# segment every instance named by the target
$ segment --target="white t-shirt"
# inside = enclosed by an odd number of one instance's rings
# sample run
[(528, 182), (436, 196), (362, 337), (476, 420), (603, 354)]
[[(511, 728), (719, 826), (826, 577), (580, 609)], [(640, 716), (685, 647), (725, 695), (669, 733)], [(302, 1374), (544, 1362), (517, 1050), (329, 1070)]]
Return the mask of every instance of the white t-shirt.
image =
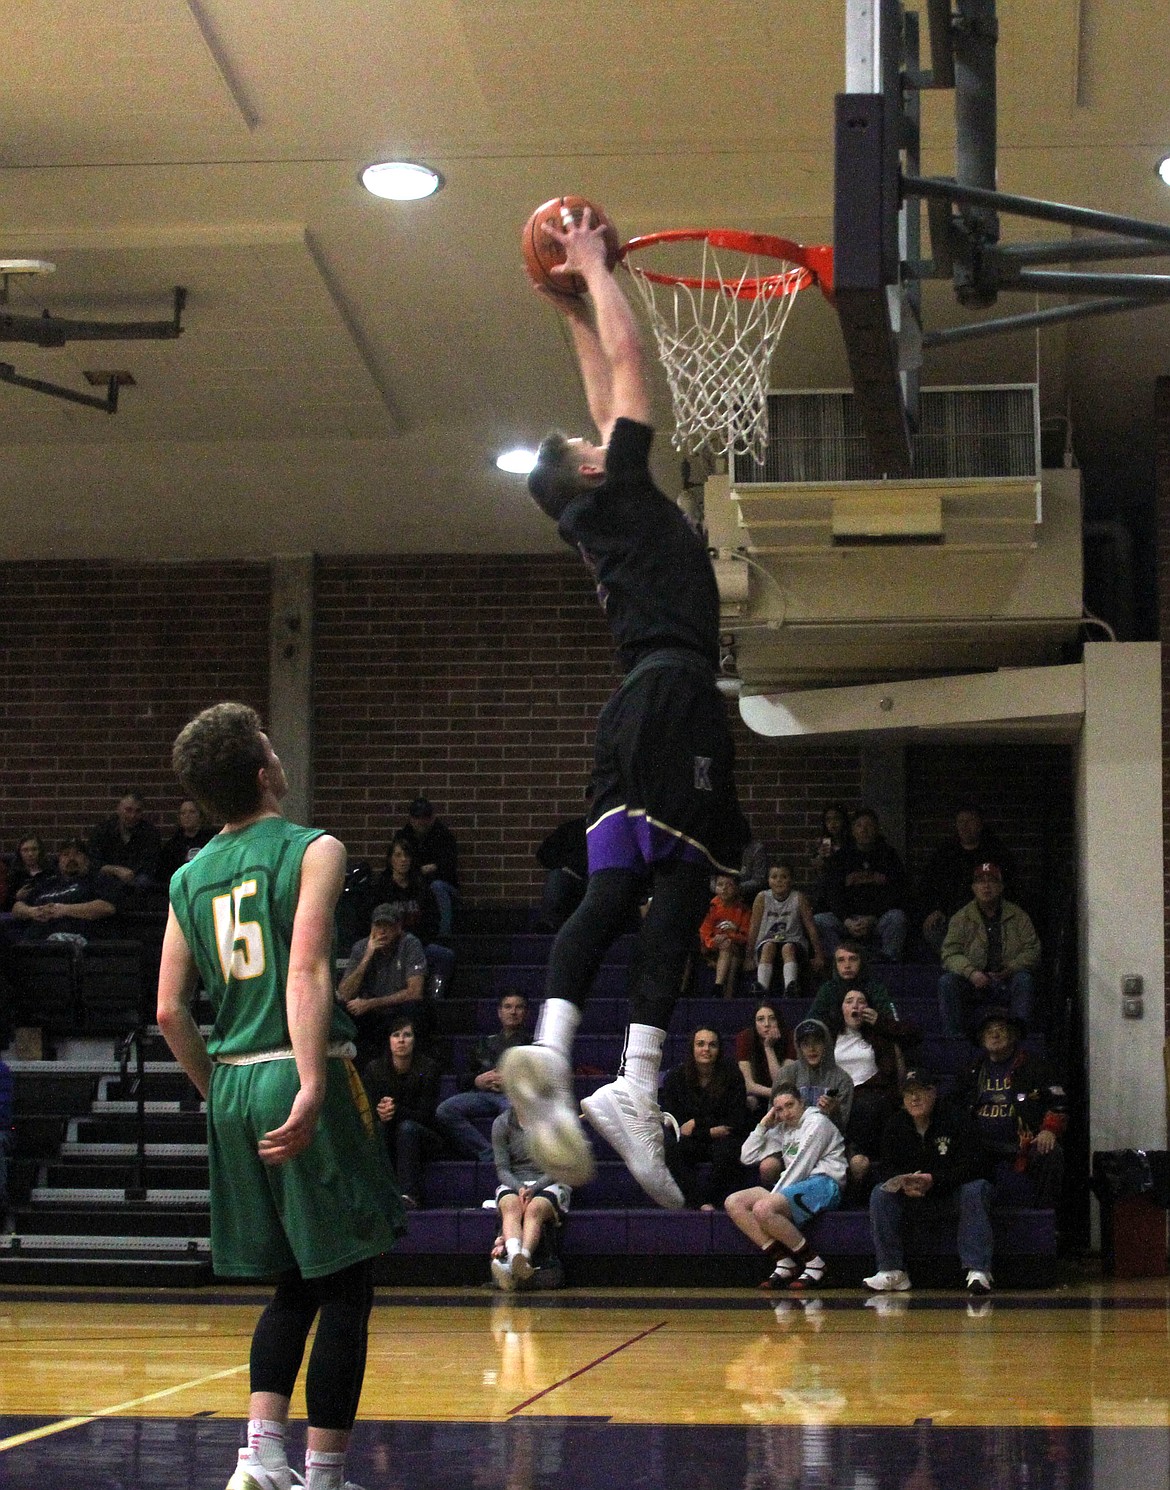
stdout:
[(858, 1032), (847, 1029), (838, 1036), (834, 1048), (834, 1057), (837, 1064), (847, 1071), (856, 1089), (877, 1074), (878, 1069), (872, 1045)]

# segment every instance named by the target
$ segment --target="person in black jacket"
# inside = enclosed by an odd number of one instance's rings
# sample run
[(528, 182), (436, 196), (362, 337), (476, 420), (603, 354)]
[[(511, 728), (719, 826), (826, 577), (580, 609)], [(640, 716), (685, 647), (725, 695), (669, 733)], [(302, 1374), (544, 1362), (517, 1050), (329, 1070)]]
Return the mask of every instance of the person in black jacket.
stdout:
[[(738, 1068), (721, 1059), (721, 1042), (717, 1031), (701, 1027), (692, 1034), (690, 1049), (682, 1064), (672, 1069), (664, 1080), (660, 1100), (666, 1123), (666, 1162), (688, 1205), (709, 1211), (721, 1206), (729, 1193), (743, 1183), (738, 1152), (750, 1126), (745, 1082)], [(698, 1166), (709, 1163), (710, 1170), (701, 1176)]]
[(823, 891), (824, 907), (815, 917), (825, 950), (830, 958), (845, 936), (863, 943), (884, 961), (899, 962), (902, 958), (907, 926), (906, 908), (909, 896), (905, 870), (901, 857), (881, 834), (876, 812), (865, 806), (857, 811), (850, 826), (852, 840), (827, 865)]
[(391, 1024), (386, 1054), (370, 1063), (361, 1075), (370, 1104), (377, 1114), (406, 1205), (413, 1209), (422, 1203), (424, 1192), (423, 1171), (425, 1162), (440, 1156), (444, 1145), (434, 1126), (441, 1077), (434, 1059), (416, 1050), (414, 1022), (410, 1014), (400, 1014)]
[(923, 1069), (908, 1070), (902, 1085), (902, 1107), (890, 1116), (884, 1130), (877, 1174), (879, 1182), (870, 1194), (869, 1210), (878, 1270), (863, 1283), (874, 1292), (905, 1291), (912, 1286), (904, 1266), (904, 1231), (907, 1223), (924, 1219), (957, 1221), (959, 1259), (967, 1274), (967, 1290), (975, 1296), (990, 1293), (993, 1246), (990, 1218), (991, 1184), (975, 1176), (977, 1167), (965, 1119), (955, 1109), (937, 1107), (937, 1081)]
[(414, 854), (414, 862), (423, 879), (433, 891), (440, 910), (440, 923), (436, 934), (440, 940), (450, 936), (453, 925), (454, 909), (459, 890), (457, 841), (451, 829), (436, 817), (433, 806), (427, 798), (420, 795), (409, 805), (406, 823), (397, 835), (405, 841)]
[(1044, 1060), (1027, 1052), (1020, 1043), (1025, 1032), (1023, 1022), (1008, 1009), (995, 1007), (985, 1010), (976, 1034), (982, 1053), (957, 1080), (951, 1098), (971, 1122), (980, 1174), (1016, 1204), (1048, 1207), (1058, 1203), (1063, 1175), (1063, 1150), (1059, 1141), (1068, 1126), (1067, 1096)]
[(501, 996), (498, 1007), (499, 1031), (477, 1041), (468, 1067), (461, 1079), (459, 1092), (443, 1101), (436, 1112), (436, 1122), (441, 1135), (460, 1157), (489, 1161), (494, 1157), (491, 1141), (477, 1124), (494, 1120), (508, 1105), (498, 1068), (505, 1052), (514, 1046), (531, 1044), (532, 1034), (527, 1025), (527, 999), (515, 989), (508, 989)]
[(1015, 862), (1010, 852), (994, 832), (986, 827), (979, 809), (971, 803), (962, 803), (956, 809), (953, 835), (935, 849), (928, 860), (919, 881), (919, 912), (923, 918), (921, 932), (923, 940), (936, 952), (941, 948), (951, 917), (969, 902), (972, 878), (979, 865), (990, 862), (1000, 866), (1006, 891), (1013, 901), (1018, 900), (1015, 883)]

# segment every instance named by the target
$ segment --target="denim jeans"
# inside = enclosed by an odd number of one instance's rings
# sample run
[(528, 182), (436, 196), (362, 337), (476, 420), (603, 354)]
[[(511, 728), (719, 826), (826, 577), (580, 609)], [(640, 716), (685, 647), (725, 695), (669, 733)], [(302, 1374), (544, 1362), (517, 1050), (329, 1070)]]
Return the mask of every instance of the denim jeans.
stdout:
[(440, 879), (436, 879), (429, 882), (440, 912), (439, 925), (437, 935), (441, 938), (447, 938), (452, 934), (455, 902), (458, 898), (458, 891), (450, 884)]
[(962, 1268), (990, 1273), (992, 1269), (993, 1241), (990, 1217), (992, 1186), (988, 1180), (969, 1181), (950, 1194), (937, 1198), (929, 1196), (908, 1201), (901, 1192), (890, 1193), (878, 1185), (870, 1194), (870, 1218), (878, 1271), (904, 1270), (903, 1228), (906, 1217), (917, 1214), (931, 1218), (957, 1219), (958, 1251)]
[(941, 1016), (947, 1033), (954, 1037), (968, 1038), (980, 1010), (990, 1006), (1008, 1006), (1013, 1014), (1030, 1026), (1034, 997), (1034, 980), (1031, 972), (1022, 969), (1003, 982), (993, 982), (979, 990), (963, 974), (943, 973), (939, 980), (938, 993)]
[(424, 1199), (424, 1163), (441, 1157), (443, 1147), (442, 1140), (436, 1132), (412, 1119), (403, 1119), (395, 1124), (391, 1139), (390, 1157), (402, 1192), (421, 1204)]
[[(877, 951), (883, 960), (890, 962), (901, 962), (905, 942), (907, 925), (906, 916), (903, 910), (895, 908), (887, 911), (879, 917), (867, 943)], [(818, 912), (814, 918), (823, 943), (826, 959), (830, 967), (837, 947), (848, 935), (843, 922), (834, 912)]]
[(493, 1155), (491, 1141), (475, 1125), (475, 1119), (493, 1119), (507, 1107), (507, 1097), (502, 1093), (474, 1090), (452, 1095), (441, 1103), (436, 1112), (436, 1125), (441, 1135), (461, 1157), (491, 1161)]

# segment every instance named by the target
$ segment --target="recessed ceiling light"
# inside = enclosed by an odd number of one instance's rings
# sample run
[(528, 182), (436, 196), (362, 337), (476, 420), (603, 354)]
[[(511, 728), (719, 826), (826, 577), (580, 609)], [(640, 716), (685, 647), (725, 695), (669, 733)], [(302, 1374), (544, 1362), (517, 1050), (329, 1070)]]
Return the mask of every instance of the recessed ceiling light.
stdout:
[(421, 199), (431, 195), (443, 186), (443, 179), (438, 172), (422, 164), (398, 161), (388, 161), (372, 164), (363, 170), (360, 177), (362, 184), (375, 196), (386, 199), (404, 201)]
[(1157, 173), (1164, 184), (1170, 185), (1170, 154), (1161, 160), (1157, 167)]
[(535, 451), (525, 448), (514, 448), (501, 452), (497, 457), (495, 463), (500, 470), (511, 474), (526, 475), (530, 473), (536, 462), (537, 457)]

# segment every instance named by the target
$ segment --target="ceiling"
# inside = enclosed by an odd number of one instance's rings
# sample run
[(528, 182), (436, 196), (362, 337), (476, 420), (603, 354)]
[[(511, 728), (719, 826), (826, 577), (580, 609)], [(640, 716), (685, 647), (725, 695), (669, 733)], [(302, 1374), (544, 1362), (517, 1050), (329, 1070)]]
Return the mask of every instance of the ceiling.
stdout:
[[(744, 226), (817, 243), (831, 238), (833, 95), (844, 86), (844, 0), (639, 0), (424, 0), (22, 0), (5, 17), (6, 87), (0, 95), (0, 256), (39, 256), (57, 263), (53, 276), (12, 281), (11, 310), (118, 319), (166, 319), (174, 285), (187, 286), (186, 332), (178, 342), (76, 342), (56, 351), (6, 343), (0, 355), (21, 373), (85, 390), (84, 369), (128, 368), (136, 379), (114, 417), (1, 385), (0, 557), (182, 559), (312, 552), (555, 551), (558, 542), (515, 479), (492, 468), (495, 450), (585, 418), (572, 358), (556, 318), (529, 292), (520, 267), (519, 230), (534, 204), (565, 190), (603, 202), (624, 237), (674, 225)], [(999, 0), (999, 164), (1002, 189), (1170, 222), (1170, 196), (1153, 171), (1170, 144), (1170, 49), (1163, 4), (1144, 0)], [(1149, 448), (1153, 378), (1169, 370), (1170, 307), (928, 353), (926, 383), (1031, 380), (1039, 358), (1044, 413), (1072, 412), (1077, 455)], [(777, 387), (843, 387), (846, 367), (834, 312), (814, 292), (796, 305), (774, 372)], [(358, 185), (358, 168), (386, 155), (426, 160), (444, 174), (445, 190), (420, 204), (380, 203)], [(926, 99), (926, 173), (952, 170), (950, 94)], [(664, 487), (679, 489), (679, 462), (662, 439), (657, 468)], [(927, 319), (937, 325), (952, 315), (949, 292), (932, 286)]]

